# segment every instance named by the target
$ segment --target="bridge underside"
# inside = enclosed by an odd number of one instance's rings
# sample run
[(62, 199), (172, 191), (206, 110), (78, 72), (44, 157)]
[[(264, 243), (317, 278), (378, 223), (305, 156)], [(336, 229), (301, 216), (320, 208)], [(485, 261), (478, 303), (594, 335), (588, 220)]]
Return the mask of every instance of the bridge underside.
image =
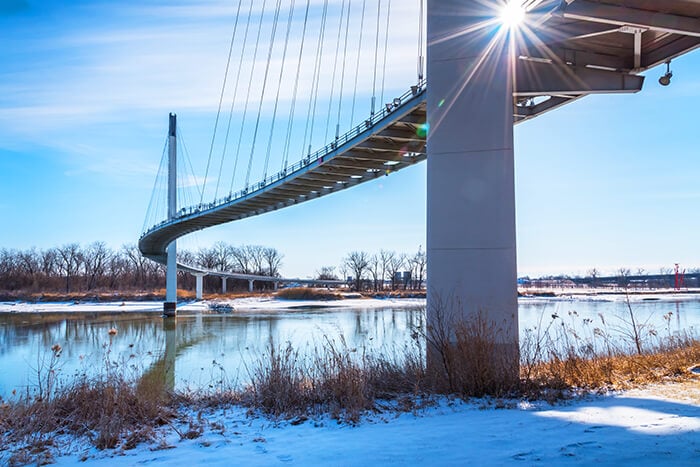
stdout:
[[(516, 45), (515, 55), (518, 59), (515, 94), (518, 119), (527, 119), (593, 92), (616, 92), (615, 87), (626, 86), (621, 81), (689, 52), (700, 46), (700, 2), (695, 0), (593, 0), (548, 0), (534, 2), (535, 6), (528, 14), (524, 31)], [(521, 82), (524, 78), (531, 84), (525, 87)], [(558, 79), (563, 87), (552, 82)]]
[(600, 0), (536, 1), (522, 2), (532, 7), (522, 24), (509, 28), (486, 21), (498, 15), (494, 2), (442, 0), (428, 0), (428, 117), (431, 129), (428, 139), (427, 230), (428, 309), (427, 318), (430, 345), (428, 351), (429, 368), (440, 380), (453, 382), (449, 370), (460, 363), (449, 359), (460, 352), (452, 344), (460, 338), (455, 330), (483, 322), (494, 350), (483, 355), (479, 367), (492, 369), (492, 375), (508, 384), (516, 384), (519, 372), (513, 132), (510, 114), (514, 104), (516, 121), (523, 121), (592, 93), (638, 92), (643, 84), (641, 72), (691, 50), (700, 45), (700, 1)]

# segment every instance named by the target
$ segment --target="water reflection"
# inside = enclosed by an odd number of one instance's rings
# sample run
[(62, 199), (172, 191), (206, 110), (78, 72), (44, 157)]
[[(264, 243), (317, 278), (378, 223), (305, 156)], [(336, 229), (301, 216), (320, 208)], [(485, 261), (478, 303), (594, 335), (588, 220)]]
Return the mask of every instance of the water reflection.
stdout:
[[(69, 381), (77, 374), (93, 375), (116, 370), (145, 382), (156, 383), (171, 389), (215, 389), (223, 385), (244, 384), (249, 380), (249, 373), (271, 342), (280, 345), (290, 344), (304, 356), (310, 355), (327, 340), (361, 351), (402, 355), (406, 348), (416, 348), (415, 334), (426, 326), (424, 309), (348, 309), (312, 310), (247, 314), (181, 314), (176, 319), (164, 320), (157, 314), (132, 312), (112, 314), (95, 313), (0, 314), (0, 396), (6, 397), (15, 389), (22, 391), (36, 387), (38, 361), (50, 354), (52, 345), (59, 344), (63, 349), (58, 370), (59, 380)], [(628, 310), (625, 302), (542, 300), (527, 299), (519, 302), (521, 335), (534, 327), (546, 325), (554, 314), (568, 326), (586, 319), (595, 325), (604, 317), (607, 323), (623, 325)], [(696, 332), (700, 323), (700, 300), (636, 302), (633, 306), (639, 320), (665, 333)], [(110, 338), (110, 328), (116, 329), (118, 333)]]

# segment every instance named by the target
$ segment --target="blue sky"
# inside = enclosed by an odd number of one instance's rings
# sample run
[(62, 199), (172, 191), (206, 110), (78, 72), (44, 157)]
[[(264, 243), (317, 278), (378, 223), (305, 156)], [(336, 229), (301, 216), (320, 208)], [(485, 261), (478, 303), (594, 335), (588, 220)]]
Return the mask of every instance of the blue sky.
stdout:
[[(168, 113), (176, 111), (197, 178), (203, 177), (211, 141), (237, 1), (97, 1), (43, 2), (7, 0), (0, 2), (0, 158), (0, 248), (45, 248), (72, 242), (104, 241), (114, 247), (138, 241), (163, 148)], [(652, 69), (641, 94), (592, 96), (515, 127), (519, 274), (582, 273), (593, 267), (609, 272), (621, 267), (642, 268), (655, 272), (678, 261), (687, 268), (700, 266), (700, 169), (697, 103), (700, 96), (700, 51), (673, 61), (674, 83), (665, 89), (655, 81), (664, 71)], [(415, 252), (425, 241), (425, 163), (385, 178), (302, 205), (198, 233), (182, 240), (181, 247), (196, 249), (220, 240), (235, 244), (253, 243), (274, 246), (284, 253), (283, 275), (308, 277), (323, 265), (337, 265), (350, 250)], [(397, 26), (417, 23), (414, 2), (393, 2), (384, 96), (386, 101), (413, 85), (416, 73), (417, 28)], [(324, 55), (331, 58), (322, 69), (321, 95), (329, 93), (341, 1), (331, 1)], [(276, 49), (262, 113), (258, 149), (264, 158), (281, 60)], [(362, 58), (355, 122), (368, 116), (372, 84), (369, 60)], [(294, 67), (288, 61), (278, 110), (277, 131), (286, 125)], [(355, 66), (354, 58), (348, 61), (340, 132), (349, 128), (350, 89)], [(265, 60), (257, 60), (251, 92), (248, 121), (256, 114)], [(238, 106), (239, 114), (253, 62), (250, 44), (245, 52)], [(291, 163), (301, 158), (304, 121), (302, 117), (294, 126)], [(304, 59), (299, 95), (307, 99), (313, 66), (311, 57)], [(335, 132), (335, 119), (321, 118), (315, 130), (314, 149), (320, 145), (326, 131)], [(283, 138), (274, 137), (268, 174), (280, 169)], [(295, 13), (289, 55), (298, 52), (300, 17)], [(263, 165), (257, 152), (250, 182), (261, 179)], [(368, 14), (364, 42), (373, 42), (374, 17)], [(315, 1), (309, 24), (318, 27), (320, 3)], [(299, 114), (305, 114), (308, 101), (299, 99)], [(319, 100), (319, 112), (327, 113), (328, 100)], [(241, 160), (247, 159), (249, 141), (242, 145)], [(262, 40), (259, 55), (267, 54), (267, 42)], [(226, 158), (223, 171), (228, 175), (232, 162)], [(234, 116), (231, 135), (240, 131)], [(229, 75), (228, 100), (235, 76)], [(356, 0), (351, 21), (358, 21)], [(223, 143), (215, 141), (215, 158)], [(268, 15), (276, 2), (268, 0)]]

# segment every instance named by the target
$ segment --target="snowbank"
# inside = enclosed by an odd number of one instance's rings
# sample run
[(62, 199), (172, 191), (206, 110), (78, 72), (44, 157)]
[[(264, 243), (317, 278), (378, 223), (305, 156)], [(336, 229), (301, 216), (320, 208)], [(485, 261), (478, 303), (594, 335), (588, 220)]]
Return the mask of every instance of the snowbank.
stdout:
[[(298, 309), (320, 309), (324, 308), (333, 309), (345, 308), (362, 309), (397, 308), (409, 308), (425, 306), (425, 299), (371, 299), (355, 298), (342, 300), (322, 301), (281, 300), (270, 297), (252, 297), (237, 299), (178, 303), (178, 312), (194, 313), (208, 310), (213, 303), (230, 305), (233, 311), (284, 311)], [(0, 302), (0, 313), (65, 313), (78, 312), (83, 313), (104, 312), (108, 313), (133, 312), (162, 312), (162, 302), (146, 302), (129, 301), (125, 302), (109, 302), (105, 303), (89, 302), (55, 302), (51, 303), (43, 302), (38, 303), (18, 302)]]
[[(598, 396), (556, 406), (512, 402), (512, 408), (496, 408), (505, 405), (500, 401), (475, 401), (466, 403), (444, 400), (436, 406), (413, 414), (392, 414), (375, 415), (356, 426), (343, 425), (329, 419), (306, 421), (298, 425), (287, 422), (274, 423), (263, 418), (247, 418), (243, 410), (236, 408), (205, 414), (204, 431), (199, 438), (182, 440), (173, 428), (164, 429), (162, 444), (143, 445), (125, 452), (100, 452), (86, 445), (76, 446), (74, 454), (56, 459), (59, 466), (202, 465), (210, 466), (295, 464), (300, 465), (529, 465), (535, 463), (546, 465), (635, 465), (639, 466), (678, 465), (696, 465), (700, 459), (700, 381), (660, 386), (608, 396)], [(184, 433), (190, 426), (184, 422), (177, 429)]]

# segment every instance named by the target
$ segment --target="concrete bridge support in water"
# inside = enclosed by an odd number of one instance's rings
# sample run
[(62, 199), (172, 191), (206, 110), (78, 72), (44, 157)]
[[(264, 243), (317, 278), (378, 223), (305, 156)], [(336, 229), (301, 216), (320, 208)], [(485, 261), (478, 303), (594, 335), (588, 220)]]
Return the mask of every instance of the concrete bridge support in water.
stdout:
[[(427, 321), (429, 332), (446, 331), (446, 340), (455, 341), (454, 325), (481, 317), (496, 329), (497, 354), (486, 365), (502, 365), (505, 358), (507, 377), (518, 380), (518, 340), (513, 131), (513, 85), (508, 34), (493, 25), (480, 29), (480, 23), (497, 15), (491, 2), (443, 0), (428, 0), (428, 32), (427, 67), (430, 83), (427, 93), (429, 127), (427, 169), (427, 240), (428, 298)], [(444, 372), (438, 360), (430, 358), (429, 364)]]
[(196, 289), (196, 300), (202, 300), (203, 298), (203, 279), (206, 275), (207, 274), (199, 273), (195, 273), (196, 281), (196, 286), (195, 291)]
[(227, 292), (227, 279), (226, 277), (222, 277), (222, 294), (226, 294)]

